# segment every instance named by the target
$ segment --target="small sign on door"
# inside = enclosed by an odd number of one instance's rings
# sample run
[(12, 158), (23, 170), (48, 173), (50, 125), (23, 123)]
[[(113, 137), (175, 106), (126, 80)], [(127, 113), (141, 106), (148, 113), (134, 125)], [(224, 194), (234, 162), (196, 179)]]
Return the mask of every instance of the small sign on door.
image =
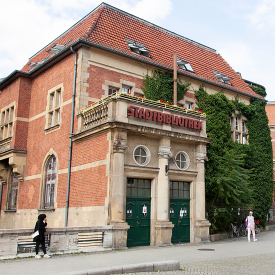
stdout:
[(142, 213), (145, 217), (147, 214), (147, 206), (144, 205), (142, 209)]

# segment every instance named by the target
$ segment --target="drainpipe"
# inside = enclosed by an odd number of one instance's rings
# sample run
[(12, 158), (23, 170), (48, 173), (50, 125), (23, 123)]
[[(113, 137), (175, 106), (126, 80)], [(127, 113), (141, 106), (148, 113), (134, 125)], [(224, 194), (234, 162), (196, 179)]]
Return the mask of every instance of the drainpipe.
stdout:
[(67, 227), (68, 221), (68, 214), (69, 204), (70, 184), (71, 171), (72, 153), (72, 138), (74, 125), (74, 121), (75, 103), (75, 98), (76, 86), (76, 82), (77, 62), (77, 53), (73, 50), (72, 45), (70, 48), (71, 52), (75, 54), (74, 73), (73, 92), (72, 104), (71, 123), (70, 137), (69, 154), (68, 167), (67, 186), (66, 204), (65, 213), (65, 227)]
[(174, 86), (173, 101), (173, 105), (176, 106), (177, 106), (177, 53), (175, 52), (173, 56), (174, 60), (174, 69), (173, 67), (174, 71), (173, 74), (174, 82)]
[(3, 183), (1, 180), (1, 184), (0, 197), (0, 216), (1, 214), (1, 209), (2, 197), (3, 187)]

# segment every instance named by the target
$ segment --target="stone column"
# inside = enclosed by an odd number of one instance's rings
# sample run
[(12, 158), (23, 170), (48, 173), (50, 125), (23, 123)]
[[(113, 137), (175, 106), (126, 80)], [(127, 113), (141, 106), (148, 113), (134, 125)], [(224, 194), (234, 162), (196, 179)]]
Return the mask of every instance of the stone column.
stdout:
[(125, 151), (127, 148), (127, 133), (123, 132), (116, 132), (114, 136), (113, 145), (113, 153), (111, 167), (111, 177), (112, 183), (110, 203), (110, 212), (111, 220), (110, 224), (113, 225), (113, 248), (122, 248), (127, 246), (127, 231), (130, 227), (128, 225), (125, 221), (126, 215), (125, 217), (126, 205), (125, 206), (126, 198), (126, 194), (124, 170)]
[(156, 231), (156, 245), (170, 245), (171, 243), (172, 232), (173, 224), (169, 220), (169, 200), (170, 202), (169, 190), (170, 186), (168, 174), (166, 174), (165, 168), (168, 163), (170, 156), (172, 156), (170, 149), (170, 139), (163, 139), (160, 144), (159, 149), (159, 171), (157, 187), (157, 220), (155, 225)]
[(204, 145), (200, 144), (196, 146), (196, 162), (198, 174), (196, 179), (195, 198), (195, 209), (194, 214), (195, 212), (195, 241), (196, 243), (201, 242), (209, 242), (209, 229), (210, 225), (209, 221), (205, 219), (205, 175), (204, 171), (205, 167), (204, 161), (207, 160), (206, 151), (206, 145)]

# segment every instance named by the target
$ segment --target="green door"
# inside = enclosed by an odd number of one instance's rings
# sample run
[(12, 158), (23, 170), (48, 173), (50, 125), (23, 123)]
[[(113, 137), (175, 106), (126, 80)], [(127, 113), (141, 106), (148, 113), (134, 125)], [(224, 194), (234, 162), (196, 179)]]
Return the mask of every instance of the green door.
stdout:
[(189, 188), (190, 184), (185, 182), (170, 182), (170, 220), (174, 225), (172, 232), (172, 243), (190, 242), (190, 192)]
[(142, 179), (133, 179), (127, 178), (127, 186), (126, 209), (126, 222), (129, 224), (130, 228), (127, 233), (127, 246), (143, 246), (150, 245), (150, 213), (151, 191), (150, 189), (151, 185), (151, 181)]

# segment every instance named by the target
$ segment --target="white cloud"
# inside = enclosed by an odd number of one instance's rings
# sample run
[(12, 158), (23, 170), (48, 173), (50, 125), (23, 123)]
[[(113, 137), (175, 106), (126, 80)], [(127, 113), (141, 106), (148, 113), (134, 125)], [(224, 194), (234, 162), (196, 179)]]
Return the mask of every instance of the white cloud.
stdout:
[[(0, 78), (5, 77), (16, 69), (21, 69), (27, 63), (29, 58), (57, 37), (100, 4), (103, 0), (46, 0), (42, 1), (34, 0), (10, 0), (1, 2), (0, 17), (0, 35), (1, 39), (0, 48)], [(157, 23), (162, 20), (172, 12), (172, 5), (171, 0), (108, 0), (109, 4), (133, 14), (154, 23)]]
[(249, 16), (248, 14), (248, 18), (252, 25), (254, 25), (257, 29), (261, 30), (270, 31), (270, 30), (274, 31), (275, 23), (275, 16), (274, 18), (275, 10), (275, 1), (273, 0), (260, 0), (253, 11)]

